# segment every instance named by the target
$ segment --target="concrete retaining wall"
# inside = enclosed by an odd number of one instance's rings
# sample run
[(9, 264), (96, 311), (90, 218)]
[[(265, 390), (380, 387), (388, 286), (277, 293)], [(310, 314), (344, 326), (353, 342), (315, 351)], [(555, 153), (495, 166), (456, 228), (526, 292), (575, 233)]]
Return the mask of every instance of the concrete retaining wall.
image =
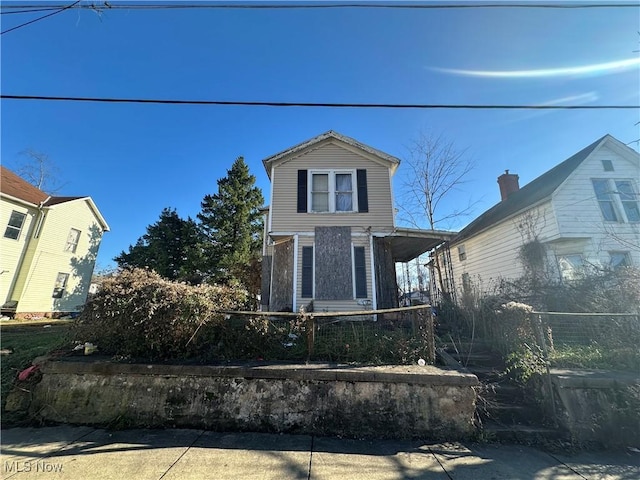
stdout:
[(370, 367), (340, 367), (324, 365), (183, 366), (52, 361), (42, 365), (42, 380), (34, 387), (29, 411), (42, 419), (75, 424), (192, 427), (220, 430), (237, 430), (303, 433), (334, 436), (406, 438), (413, 437), (453, 440), (467, 438), (473, 433), (477, 378), (473, 375), (426, 366)]
[(620, 372), (579, 370), (558, 370), (551, 370), (551, 379), (561, 408), (559, 419), (575, 442), (583, 444), (593, 443), (608, 447), (614, 447), (640, 444), (640, 374)]

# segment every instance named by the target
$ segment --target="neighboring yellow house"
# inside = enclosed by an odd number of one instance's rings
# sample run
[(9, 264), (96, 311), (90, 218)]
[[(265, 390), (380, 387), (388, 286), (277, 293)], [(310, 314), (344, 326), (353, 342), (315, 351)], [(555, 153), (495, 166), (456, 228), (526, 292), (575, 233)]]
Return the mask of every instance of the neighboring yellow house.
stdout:
[(56, 317), (65, 314), (79, 311), (85, 303), (102, 235), (109, 227), (90, 197), (54, 197), (46, 194), (4, 167), (0, 167), (0, 226), (2, 233), (0, 244), (0, 299), (3, 314), (14, 314), (18, 318), (45, 316)]

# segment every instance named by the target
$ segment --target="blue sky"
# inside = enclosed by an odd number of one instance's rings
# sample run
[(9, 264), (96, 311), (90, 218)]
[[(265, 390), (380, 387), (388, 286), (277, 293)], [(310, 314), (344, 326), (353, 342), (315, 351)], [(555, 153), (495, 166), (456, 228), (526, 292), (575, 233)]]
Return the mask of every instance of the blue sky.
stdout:
[[(32, 95), (297, 102), (493, 104), (542, 104), (552, 102), (589, 105), (640, 105), (640, 8), (575, 9), (348, 9), (261, 10), (257, 9), (111, 10), (99, 14), (87, 9), (72, 9), (1, 36), (1, 91), (7, 95)], [(608, 132), (625, 143), (639, 139), (640, 110), (573, 110), (551, 111), (287, 108), (224, 106), (182, 106), (1, 100), (1, 163), (11, 168), (25, 159), (19, 153), (29, 148), (47, 154), (59, 169), (59, 178), (65, 185), (58, 195), (91, 195), (112, 229), (103, 239), (98, 261), (100, 269), (112, 265), (112, 258), (138, 239), (166, 206), (176, 208), (180, 215), (196, 217), (203, 195), (213, 192), (236, 157), (244, 156), (267, 200), (270, 186), (260, 160), (332, 128), (397, 157), (406, 159), (410, 143), (421, 131), (444, 135), (478, 164), (464, 189), (451, 197), (444, 210), (476, 200), (475, 216), (500, 200), (496, 179), (506, 168), (519, 175), (521, 186)], [(8, 14), (2, 9), (2, 31), (47, 13)], [(473, 218), (466, 217), (440, 228), (459, 229)], [(628, 62), (621, 68), (583, 68), (623, 61)], [(393, 188), (402, 191), (403, 166), (399, 168)]]

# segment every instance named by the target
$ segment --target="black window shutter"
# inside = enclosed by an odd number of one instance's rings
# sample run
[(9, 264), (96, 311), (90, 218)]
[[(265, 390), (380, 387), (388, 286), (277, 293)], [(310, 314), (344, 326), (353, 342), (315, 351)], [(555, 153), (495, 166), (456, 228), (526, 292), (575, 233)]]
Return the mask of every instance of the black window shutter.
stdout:
[(365, 255), (365, 247), (354, 247), (354, 261), (356, 298), (367, 298), (366, 272)]
[(307, 208), (307, 170), (298, 170), (297, 201), (297, 213), (306, 213), (308, 209)]
[(364, 213), (368, 212), (368, 199), (367, 178), (365, 169), (357, 169), (357, 181), (358, 203), (358, 211)]
[(308, 247), (302, 246), (302, 289), (301, 296), (304, 298), (313, 298), (313, 247)]

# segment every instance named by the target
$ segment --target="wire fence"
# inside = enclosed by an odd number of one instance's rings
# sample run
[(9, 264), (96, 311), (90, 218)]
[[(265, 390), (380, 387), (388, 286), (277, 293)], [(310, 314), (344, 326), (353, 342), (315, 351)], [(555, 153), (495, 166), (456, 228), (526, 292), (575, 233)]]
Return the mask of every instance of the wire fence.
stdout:
[(517, 308), (511, 310), (505, 309), (480, 316), (475, 327), (476, 334), (506, 358), (515, 352), (535, 349), (546, 364), (553, 368), (595, 368), (640, 371), (640, 316), (636, 314), (612, 313), (578, 313), (525, 311)]
[(432, 313), (429, 304), (400, 308), (351, 312), (263, 312), (223, 311), (229, 316), (228, 323), (235, 323), (237, 328), (243, 325), (246, 331), (244, 339), (253, 343), (252, 350), (259, 358), (274, 360), (308, 360), (370, 364), (413, 364), (423, 360), (425, 364), (435, 364), (435, 348)]
[(537, 317), (538, 333), (537, 337), (547, 362), (553, 367), (574, 368), (604, 368), (608, 369), (640, 371), (640, 316), (635, 314), (599, 313), (587, 313), (535, 312), (532, 315)]

